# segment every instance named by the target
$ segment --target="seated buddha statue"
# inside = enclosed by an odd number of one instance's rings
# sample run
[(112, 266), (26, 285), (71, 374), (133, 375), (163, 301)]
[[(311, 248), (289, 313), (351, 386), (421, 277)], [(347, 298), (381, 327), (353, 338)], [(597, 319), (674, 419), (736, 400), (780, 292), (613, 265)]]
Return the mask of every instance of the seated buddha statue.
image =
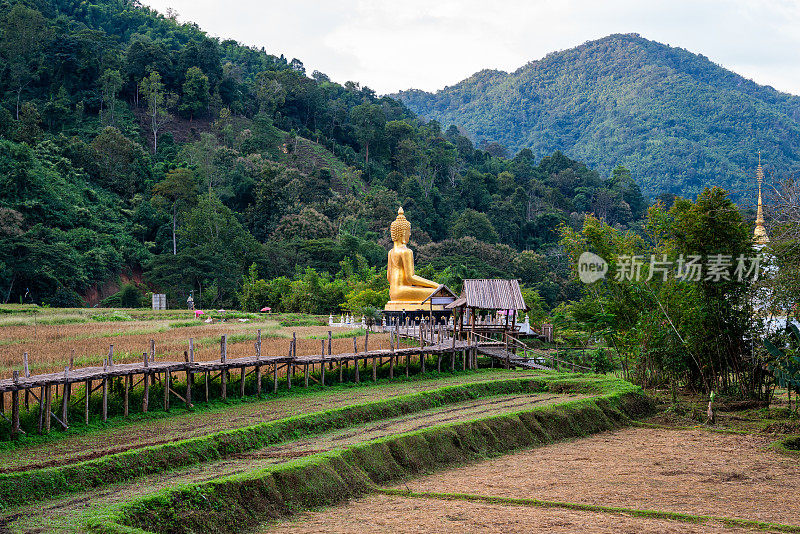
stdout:
[(400, 207), (396, 220), (391, 223), (390, 230), (393, 243), (393, 247), (388, 254), (387, 276), (390, 288), (389, 292), (390, 300), (386, 307), (387, 310), (400, 310), (419, 309), (422, 301), (432, 294), (435, 289), (439, 287), (437, 283), (415, 275), (413, 253), (407, 246), (410, 236), (411, 223), (404, 217), (404, 211)]

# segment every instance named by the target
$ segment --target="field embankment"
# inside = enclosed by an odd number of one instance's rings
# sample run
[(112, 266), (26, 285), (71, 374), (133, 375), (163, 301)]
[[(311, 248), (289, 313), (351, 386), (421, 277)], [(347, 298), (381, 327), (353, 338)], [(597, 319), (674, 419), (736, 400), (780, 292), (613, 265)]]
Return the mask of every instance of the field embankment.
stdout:
[(543, 444), (621, 427), (650, 410), (649, 402), (638, 389), (620, 381), (573, 378), (554, 382), (550, 392), (595, 393), (592, 397), (558, 404), (451, 422), (315, 454), (281, 464), (208, 481), (162, 491), (153, 495), (90, 513), (89, 522), (97, 532), (123, 532), (132, 527), (157, 532), (239, 532), (256, 526), (259, 522), (291, 513), (299, 509), (331, 504), (372, 491), (375, 485)]

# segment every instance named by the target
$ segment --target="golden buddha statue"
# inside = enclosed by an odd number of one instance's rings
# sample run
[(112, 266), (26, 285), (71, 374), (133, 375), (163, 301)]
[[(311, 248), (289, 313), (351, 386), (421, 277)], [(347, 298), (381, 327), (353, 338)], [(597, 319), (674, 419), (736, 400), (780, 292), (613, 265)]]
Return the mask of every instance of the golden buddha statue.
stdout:
[(402, 206), (398, 211), (398, 216), (390, 225), (393, 247), (388, 254), (387, 276), (390, 288), (389, 293), (391, 299), (384, 308), (388, 311), (407, 311), (424, 309), (422, 302), (433, 293), (439, 284), (416, 275), (415, 276), (413, 253), (407, 246), (410, 237), (411, 223), (405, 218)]

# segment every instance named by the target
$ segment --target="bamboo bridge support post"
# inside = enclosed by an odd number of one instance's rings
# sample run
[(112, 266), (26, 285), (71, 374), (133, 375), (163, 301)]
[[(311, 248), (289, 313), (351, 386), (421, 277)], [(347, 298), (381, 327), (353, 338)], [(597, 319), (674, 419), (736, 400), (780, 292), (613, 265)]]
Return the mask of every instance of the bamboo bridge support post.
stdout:
[(322, 356), (322, 362), (320, 366), (320, 375), (321, 385), (325, 385), (325, 339), (321, 340), (322, 346), (321, 354)]
[[(89, 418), (90, 400), (92, 388), (92, 380), (85, 380), (85, 392), (86, 390), (85, 399), (85, 416), (84, 420), (85, 424), (89, 424)], [(42, 391), (44, 394), (44, 389)]]
[(44, 433), (49, 434), (51, 426), (51, 419), (52, 397), (52, 390), (50, 384), (46, 384), (45, 387), (44, 428)]
[[(62, 404), (61, 417), (64, 425), (68, 425), (68, 418), (69, 404), (71, 397), (71, 392), (72, 386), (70, 382), (65, 382), (62, 400)], [(65, 377), (68, 372), (68, 368), (65, 368)]]
[(102, 419), (104, 422), (107, 421), (108, 413), (108, 378), (104, 377), (102, 380)]
[(130, 381), (133, 375), (126, 375), (123, 377), (124, 383), (124, 404), (123, 408), (124, 410), (124, 417), (129, 417), (129, 399)]
[(171, 376), (171, 372), (167, 369), (164, 374), (164, 410), (169, 412), (170, 408), (170, 398)]
[(38, 434), (42, 434), (43, 423), (44, 411), (44, 393), (45, 389), (43, 385), (40, 389), (39, 400), (39, 406), (38, 429)]
[[(221, 396), (222, 400), (227, 400), (227, 385), (228, 375), (227, 370), (224, 366), (220, 371), (221, 391)], [(220, 348), (220, 358), (222, 364), (226, 363), (227, 355), (227, 337), (224, 333), (221, 337)]]
[[(12, 438), (16, 438), (20, 434), (19, 393), (18, 389), (11, 392), (12, 401), (11, 399), (12, 405)], [(14, 371), (15, 375), (18, 371)]]

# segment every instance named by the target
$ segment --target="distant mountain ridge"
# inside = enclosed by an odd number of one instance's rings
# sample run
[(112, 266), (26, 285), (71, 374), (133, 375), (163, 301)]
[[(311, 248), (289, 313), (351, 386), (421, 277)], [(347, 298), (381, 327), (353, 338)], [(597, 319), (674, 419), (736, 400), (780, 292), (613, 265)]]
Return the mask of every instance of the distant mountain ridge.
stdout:
[(645, 39), (637, 34), (616, 34), (563, 51), (554, 52), (511, 73), (485, 69), (456, 84), (433, 93), (413, 89), (394, 94), (418, 115), (439, 121), (445, 128), (452, 123), (465, 129), (476, 142), (496, 142), (514, 151), (529, 147), (537, 158), (559, 150), (608, 176), (618, 163), (628, 167), (646, 194), (653, 196), (666, 191), (690, 197), (709, 185), (719, 185), (731, 190), (735, 197), (749, 196), (754, 187), (754, 171), (760, 149), (767, 169), (777, 176), (788, 176), (800, 170), (800, 98), (753, 82), (714, 63), (704, 56)]

